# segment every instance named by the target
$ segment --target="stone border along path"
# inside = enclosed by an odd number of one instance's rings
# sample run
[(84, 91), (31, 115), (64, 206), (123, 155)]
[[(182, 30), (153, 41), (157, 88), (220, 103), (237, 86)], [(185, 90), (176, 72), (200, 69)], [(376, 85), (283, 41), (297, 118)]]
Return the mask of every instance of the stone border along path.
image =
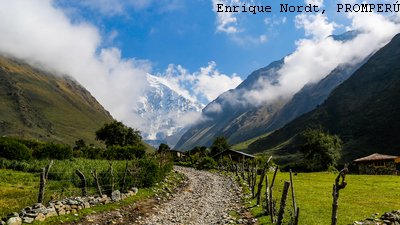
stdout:
[[(78, 221), (60, 224), (67, 225), (84, 225), (88, 224), (93, 225), (111, 224), (126, 225), (130, 224), (151, 225), (168, 225), (172, 224), (181, 225), (185, 225), (236, 224), (256, 224), (257, 222), (245, 208), (241, 204), (242, 190), (232, 178), (209, 172), (195, 170), (191, 168), (179, 167), (174, 167), (175, 172), (181, 173), (185, 175), (185, 179), (175, 186), (173, 190), (163, 188), (158, 190), (155, 197), (124, 206), (117, 209), (101, 213), (97, 213), (89, 215)], [(236, 212), (235, 219), (229, 215), (231, 211)]]
[(232, 211), (237, 212), (240, 217), (244, 216), (245, 210), (241, 205), (241, 190), (233, 179), (205, 171), (199, 171), (191, 168), (175, 167), (175, 170), (186, 175), (190, 183), (182, 192), (177, 194), (174, 198), (160, 205), (155, 206), (154, 214), (143, 218), (136, 219), (132, 224), (153, 225), (158, 225), (183, 224), (187, 225), (230, 224), (255, 224), (257, 219), (249, 218), (233, 218), (228, 214)]

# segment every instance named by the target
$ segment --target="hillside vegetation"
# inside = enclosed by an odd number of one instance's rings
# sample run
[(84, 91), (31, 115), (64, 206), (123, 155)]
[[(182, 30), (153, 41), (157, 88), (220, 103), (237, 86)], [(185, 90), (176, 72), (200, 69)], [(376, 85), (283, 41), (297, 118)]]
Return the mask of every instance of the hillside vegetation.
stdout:
[(44, 141), (54, 141), (72, 145), (76, 139), (83, 139), (89, 143), (93, 143), (95, 138), (94, 132), (101, 127), (104, 123), (112, 121), (112, 117), (97, 101), (88, 91), (71, 78), (58, 76), (53, 75), (34, 68), (22, 62), (0, 56), (0, 136), (13, 136), (28, 139), (38, 139)]
[(249, 151), (253, 153), (266, 151), (280, 156), (280, 161), (288, 161), (286, 157), (298, 154), (299, 134), (303, 132), (308, 128), (318, 128), (340, 136), (344, 143), (342, 156), (344, 161), (350, 160), (376, 152), (398, 155), (400, 146), (398, 135), (400, 131), (400, 106), (397, 101), (400, 97), (400, 45), (400, 35), (396, 35), (390, 43), (375, 54), (347, 80), (334, 90), (327, 100), (315, 110), (300, 117), (266, 137), (252, 143), (249, 147)]

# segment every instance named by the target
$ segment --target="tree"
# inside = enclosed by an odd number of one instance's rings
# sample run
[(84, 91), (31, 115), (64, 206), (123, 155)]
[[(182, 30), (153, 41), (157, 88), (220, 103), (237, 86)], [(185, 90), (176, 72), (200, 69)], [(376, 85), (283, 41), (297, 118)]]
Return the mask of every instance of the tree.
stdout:
[(77, 140), (75, 141), (75, 145), (73, 149), (74, 150), (81, 150), (85, 148), (86, 148), (86, 144), (84, 140), (82, 139)]
[(189, 153), (191, 155), (196, 155), (196, 154), (200, 157), (205, 157), (209, 154), (208, 153), (207, 147), (203, 146), (197, 146), (195, 147), (187, 153)]
[(161, 153), (162, 153), (170, 151), (170, 147), (166, 144), (165, 143), (161, 143), (159, 146), (158, 151), (156, 152)]
[(327, 170), (329, 166), (336, 166), (339, 159), (341, 155), (342, 143), (341, 139), (336, 135), (331, 135), (322, 131), (321, 129), (308, 129), (301, 134), (302, 142), (303, 143), (300, 148), (300, 151), (304, 154), (305, 161), (310, 170), (314, 171), (318, 171)]
[(104, 126), (97, 131), (96, 132), (96, 139), (99, 140), (104, 141), (104, 142), (108, 148), (109, 147), (115, 145), (120, 146), (137, 145), (141, 142), (142, 138), (139, 131), (128, 127), (121, 122), (117, 121), (115, 121), (111, 122), (111, 123), (103, 125)]
[(215, 138), (211, 147), (211, 151), (210, 155), (213, 156), (224, 151), (229, 149), (231, 147), (229, 143), (228, 142), (227, 138), (222, 136), (220, 136)]

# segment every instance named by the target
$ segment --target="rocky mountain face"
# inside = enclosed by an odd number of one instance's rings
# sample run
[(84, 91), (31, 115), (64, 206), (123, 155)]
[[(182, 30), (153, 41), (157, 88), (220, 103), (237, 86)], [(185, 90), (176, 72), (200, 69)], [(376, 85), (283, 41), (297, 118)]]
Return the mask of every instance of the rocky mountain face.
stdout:
[(154, 146), (157, 146), (161, 143), (166, 143), (173, 147), (184, 131), (186, 121), (191, 114), (191, 113), (196, 114), (200, 112), (203, 107), (201, 104), (191, 101), (172, 89), (170, 86), (159, 77), (148, 74), (147, 76), (148, 86), (145, 92), (138, 102), (137, 109), (135, 112), (139, 117), (143, 119), (143, 125), (141, 129), (144, 140)]
[(359, 67), (365, 63), (365, 59), (362, 62), (354, 64), (348, 64), (340, 65), (336, 68), (327, 76), (325, 78), (314, 84), (310, 84), (306, 85), (297, 93), (293, 96), (291, 100), (284, 105), (273, 117), (268, 125), (265, 129), (266, 132), (270, 132), (280, 128), (289, 122), (306, 113), (314, 109), (324, 102), (333, 90), (335, 88), (350, 77)]
[(40, 70), (18, 60), (0, 56), (0, 135), (60, 142), (72, 145), (76, 139), (84, 139), (89, 143), (93, 143), (95, 139), (95, 131), (101, 127), (104, 123), (112, 121), (112, 117), (85, 88), (71, 78), (58, 76)]
[(277, 79), (277, 71), (282, 67), (283, 60), (273, 62), (269, 65), (254, 72), (235, 89), (227, 91), (221, 95), (215, 100), (207, 105), (202, 111), (203, 121), (193, 126), (184, 134), (175, 147), (184, 150), (189, 150), (196, 146), (204, 145), (209, 147), (216, 136), (224, 136), (228, 138), (231, 143), (235, 143), (249, 139), (264, 132), (264, 128), (273, 114), (281, 108), (288, 99), (281, 99), (262, 106), (256, 106), (247, 100), (244, 94), (251, 90), (258, 90), (262, 88), (257, 85), (261, 79), (266, 80), (272, 83)]
[[(190, 128), (181, 138), (176, 147), (183, 150), (188, 150), (198, 145), (210, 146), (216, 136), (226, 136), (231, 144), (235, 144), (261, 135), (277, 129), (299, 116), (312, 110), (319, 105), (328, 97), (332, 90), (353, 74), (364, 62), (353, 64), (340, 65), (323, 79), (317, 83), (309, 84), (304, 87), (291, 98), (279, 98), (272, 102), (267, 102), (261, 105), (249, 104), (248, 100), (243, 98), (244, 94), (254, 90), (258, 90), (265, 87), (259, 85), (260, 81), (267, 81), (272, 84), (277, 82), (278, 75), (277, 71), (283, 66), (283, 59), (270, 64), (266, 67), (253, 72), (246, 80), (235, 89), (228, 91), (206, 106), (202, 113), (206, 120)], [(335, 40), (344, 42), (350, 40), (356, 36), (358, 32), (348, 32), (342, 35), (332, 36)]]
[(376, 152), (387, 154), (399, 155), (400, 141), (398, 134), (400, 131), (400, 106), (398, 102), (400, 94), (400, 43), (400, 33), (393, 38), (391, 42), (376, 53), (349, 78), (336, 88), (326, 100), (324, 103), (314, 110), (294, 120), (268, 136), (256, 141), (248, 147), (252, 153), (266, 151), (280, 156), (281, 160), (286, 160), (297, 153), (296, 141), (299, 133), (303, 132), (306, 128), (321, 128), (333, 134), (338, 134), (344, 143), (343, 156), (343, 161), (347, 161)]

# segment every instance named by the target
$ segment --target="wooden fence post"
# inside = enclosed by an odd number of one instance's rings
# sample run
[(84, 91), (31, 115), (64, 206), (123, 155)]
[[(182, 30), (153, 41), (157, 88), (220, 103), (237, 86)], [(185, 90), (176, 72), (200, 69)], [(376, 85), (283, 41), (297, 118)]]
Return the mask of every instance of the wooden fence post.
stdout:
[[(264, 180), (264, 179), (266, 172), (266, 167), (264, 167), (261, 173), (260, 180), (258, 184), (257, 197), (257, 205), (259, 205), (261, 201), (261, 192)], [(267, 186), (266, 188), (268, 188)]]
[(97, 171), (96, 170), (92, 170), (91, 173), (95, 181), (97, 188), (98, 193), (100, 197), (102, 196), (102, 192), (98, 177)]
[(38, 203), (43, 203), (44, 195), (46, 180), (45, 178), (46, 172), (45, 173), (46, 169), (44, 168), (42, 168), (42, 173), (40, 175), (40, 184), (39, 188)]
[(252, 196), (253, 198), (257, 197), (255, 195), (255, 189), (257, 178), (257, 173), (258, 167), (256, 161), (255, 163), (255, 167), (252, 168)]
[(49, 164), (46, 167), (42, 168), (42, 173), (40, 175), (40, 181), (39, 190), (38, 199), (38, 203), (43, 203), (45, 190), (46, 183), (50, 169), (52, 166), (54, 162), (52, 159)]
[(280, 204), (280, 209), (278, 214), (277, 225), (281, 225), (283, 221), (283, 218), (285, 210), (286, 203), (289, 189), (290, 185), (290, 182), (286, 181), (285, 180)]
[(265, 195), (266, 197), (266, 212), (268, 216), (270, 213), (270, 200), (269, 196), (270, 198), (269, 189), (269, 180), (268, 175), (267, 173), (265, 179), (266, 191)]
[(123, 178), (123, 183), (121, 191), (124, 193), (125, 191), (126, 193), (126, 179), (128, 171), (128, 168), (129, 162), (130, 161), (126, 160), (126, 164)]
[(110, 195), (113, 191), (114, 193), (114, 176), (112, 164), (112, 161), (109, 161), (109, 171), (111, 178), (111, 179), (110, 183), (111, 189)]
[(299, 211), (300, 211), (299, 207), (297, 207), (295, 216), (293, 225), (298, 225), (299, 217)]
[(87, 196), (87, 184), (86, 179), (83, 173), (78, 169), (74, 172), (79, 176), (79, 177), (81, 180), (81, 184), (82, 196), (85, 197)]
[(270, 195), (269, 199), (270, 201), (269, 205), (270, 211), (271, 222), (274, 223), (275, 221), (275, 206), (273, 198), (273, 188), (276, 177), (277, 172), (279, 168), (278, 165), (275, 169), (275, 170), (271, 184), (269, 190), (270, 188), (269, 192), (270, 190)]
[(336, 225), (337, 223), (337, 214), (338, 204), (339, 192), (340, 190), (345, 188), (347, 184), (345, 180), (346, 173), (348, 172), (347, 163), (344, 168), (344, 169), (341, 170), (339, 174), (336, 178), (335, 180), (335, 184), (333, 186), (333, 190), (332, 194), (333, 198), (332, 209), (332, 214), (331, 225)]
[(290, 178), (291, 190), (292, 196), (293, 212), (293, 216), (295, 217), (297, 213), (296, 214), (297, 206), (295, 196), (294, 187), (292, 174), (292, 170), (290, 168)]
[(45, 171), (45, 179), (47, 180), (48, 179), (48, 175), (51, 168), (54, 162), (52, 159), (49, 164), (46, 166)]

